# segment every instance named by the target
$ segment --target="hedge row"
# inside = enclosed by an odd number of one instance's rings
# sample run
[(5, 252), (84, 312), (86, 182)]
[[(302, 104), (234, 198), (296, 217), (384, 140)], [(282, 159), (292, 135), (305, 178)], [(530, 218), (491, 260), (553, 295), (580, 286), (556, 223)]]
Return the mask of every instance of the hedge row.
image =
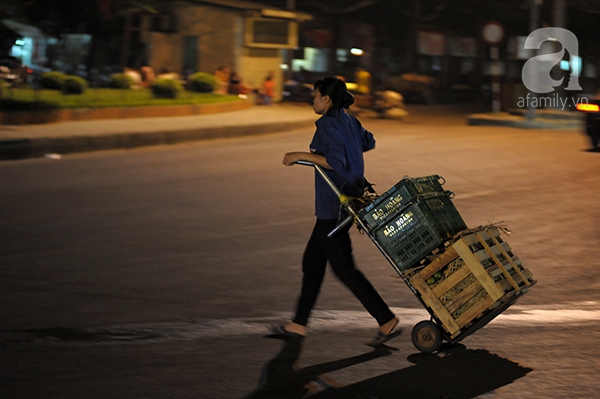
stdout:
[(87, 83), (83, 78), (73, 75), (69, 75), (59, 72), (48, 72), (41, 75), (40, 82), (39, 82), (42, 89), (59, 90), (66, 94), (80, 94), (84, 92), (87, 87)]
[[(77, 76), (69, 75), (59, 72), (49, 72), (42, 74), (39, 82), (42, 89), (59, 90), (66, 94), (82, 94), (88, 86), (85, 80)], [(176, 98), (180, 92), (184, 91), (184, 87), (179, 81), (172, 79), (157, 79), (150, 87), (151, 91), (156, 98)], [(189, 90), (201, 93), (211, 93), (218, 87), (218, 83), (217, 79), (214, 75), (207, 73), (199, 72), (190, 76), (188, 82)], [(110, 87), (121, 89), (128, 89), (135, 84), (134, 79), (124, 73), (111, 74)]]

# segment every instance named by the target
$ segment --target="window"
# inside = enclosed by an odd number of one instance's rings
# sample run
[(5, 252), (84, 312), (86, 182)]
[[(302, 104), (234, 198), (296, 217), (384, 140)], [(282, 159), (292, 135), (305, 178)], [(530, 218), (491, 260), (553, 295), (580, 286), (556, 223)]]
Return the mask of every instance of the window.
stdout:
[(164, 14), (166, 15), (157, 15), (152, 18), (151, 26), (151, 30), (154, 31), (167, 33), (171, 33), (176, 31), (176, 24), (174, 15)]
[(249, 18), (246, 22), (246, 26), (245, 45), (252, 47), (283, 48), (293, 48), (297, 46), (297, 23), (293, 21), (263, 18)]

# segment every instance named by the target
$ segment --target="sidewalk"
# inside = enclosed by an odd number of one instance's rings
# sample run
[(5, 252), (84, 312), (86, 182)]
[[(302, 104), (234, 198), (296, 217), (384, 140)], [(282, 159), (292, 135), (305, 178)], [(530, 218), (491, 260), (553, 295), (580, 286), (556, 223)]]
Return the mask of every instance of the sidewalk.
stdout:
[[(247, 109), (215, 114), (163, 117), (93, 120), (24, 125), (0, 125), (0, 161), (38, 157), (42, 157), (48, 154), (66, 154), (70, 153), (147, 146), (208, 139), (262, 134), (301, 128), (314, 128), (314, 122), (317, 118), (309, 104), (297, 103), (285, 103), (268, 106), (253, 106)], [(511, 113), (471, 113), (483, 107), (475, 105), (437, 105), (406, 105), (409, 115), (405, 122), (409, 123), (443, 125), (454, 123), (473, 125), (503, 126), (526, 129), (582, 129), (583, 119), (581, 114), (572, 112), (562, 112), (538, 111), (536, 120), (528, 121), (525, 116)]]
[(69, 153), (166, 144), (206, 139), (261, 134), (300, 128), (313, 127), (317, 118), (308, 104), (287, 104), (268, 106), (254, 106), (248, 109), (217, 114), (185, 116), (120, 119), (63, 122), (46, 124), (18, 125), (0, 125), (0, 160), (41, 157), (47, 154), (65, 154)]

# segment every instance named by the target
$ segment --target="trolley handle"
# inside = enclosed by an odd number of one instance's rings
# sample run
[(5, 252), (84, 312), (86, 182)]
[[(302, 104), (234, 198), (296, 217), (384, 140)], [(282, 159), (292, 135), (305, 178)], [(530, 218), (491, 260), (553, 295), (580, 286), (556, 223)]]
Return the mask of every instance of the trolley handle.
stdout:
[(316, 171), (317, 171), (330, 187), (339, 198), (342, 194), (341, 191), (335, 185), (327, 175), (321, 166), (312, 162), (308, 161), (300, 160), (296, 162), (296, 164), (314, 167)]
[[(295, 164), (314, 167), (315, 169), (331, 188), (338, 198), (343, 195), (339, 189), (327, 175), (321, 166), (309, 161), (299, 160)], [(328, 235), (328, 237), (331, 237), (335, 234), (341, 229), (351, 223), (356, 219), (358, 220), (356, 211), (348, 204), (343, 204), (344, 208), (348, 211), (349, 215), (334, 228)]]

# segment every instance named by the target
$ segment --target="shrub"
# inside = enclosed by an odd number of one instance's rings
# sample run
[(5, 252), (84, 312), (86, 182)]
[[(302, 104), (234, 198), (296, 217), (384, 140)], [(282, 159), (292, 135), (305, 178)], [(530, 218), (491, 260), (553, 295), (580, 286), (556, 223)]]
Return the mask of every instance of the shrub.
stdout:
[(111, 75), (109, 85), (110, 87), (120, 89), (130, 89), (135, 83), (133, 78), (124, 73), (116, 73)]
[(87, 82), (82, 78), (78, 76), (72, 75), (67, 75), (64, 80), (62, 88), (62, 92), (65, 94), (82, 94), (87, 87)]
[(202, 72), (198, 72), (190, 76), (188, 79), (190, 89), (195, 92), (206, 93), (210, 93), (217, 89), (219, 84), (218, 79), (214, 75), (207, 73)]
[(176, 98), (179, 92), (183, 90), (183, 86), (179, 81), (172, 79), (158, 78), (151, 86), (151, 90), (153, 94), (156, 98)]
[(27, 101), (14, 99), (4, 98), (0, 98), (0, 111), (39, 111), (57, 109), (58, 105), (46, 102), (40, 101)]
[(43, 89), (57, 90), (61, 90), (63, 86), (66, 76), (64, 73), (55, 71), (43, 73), (40, 77), (39, 85)]

